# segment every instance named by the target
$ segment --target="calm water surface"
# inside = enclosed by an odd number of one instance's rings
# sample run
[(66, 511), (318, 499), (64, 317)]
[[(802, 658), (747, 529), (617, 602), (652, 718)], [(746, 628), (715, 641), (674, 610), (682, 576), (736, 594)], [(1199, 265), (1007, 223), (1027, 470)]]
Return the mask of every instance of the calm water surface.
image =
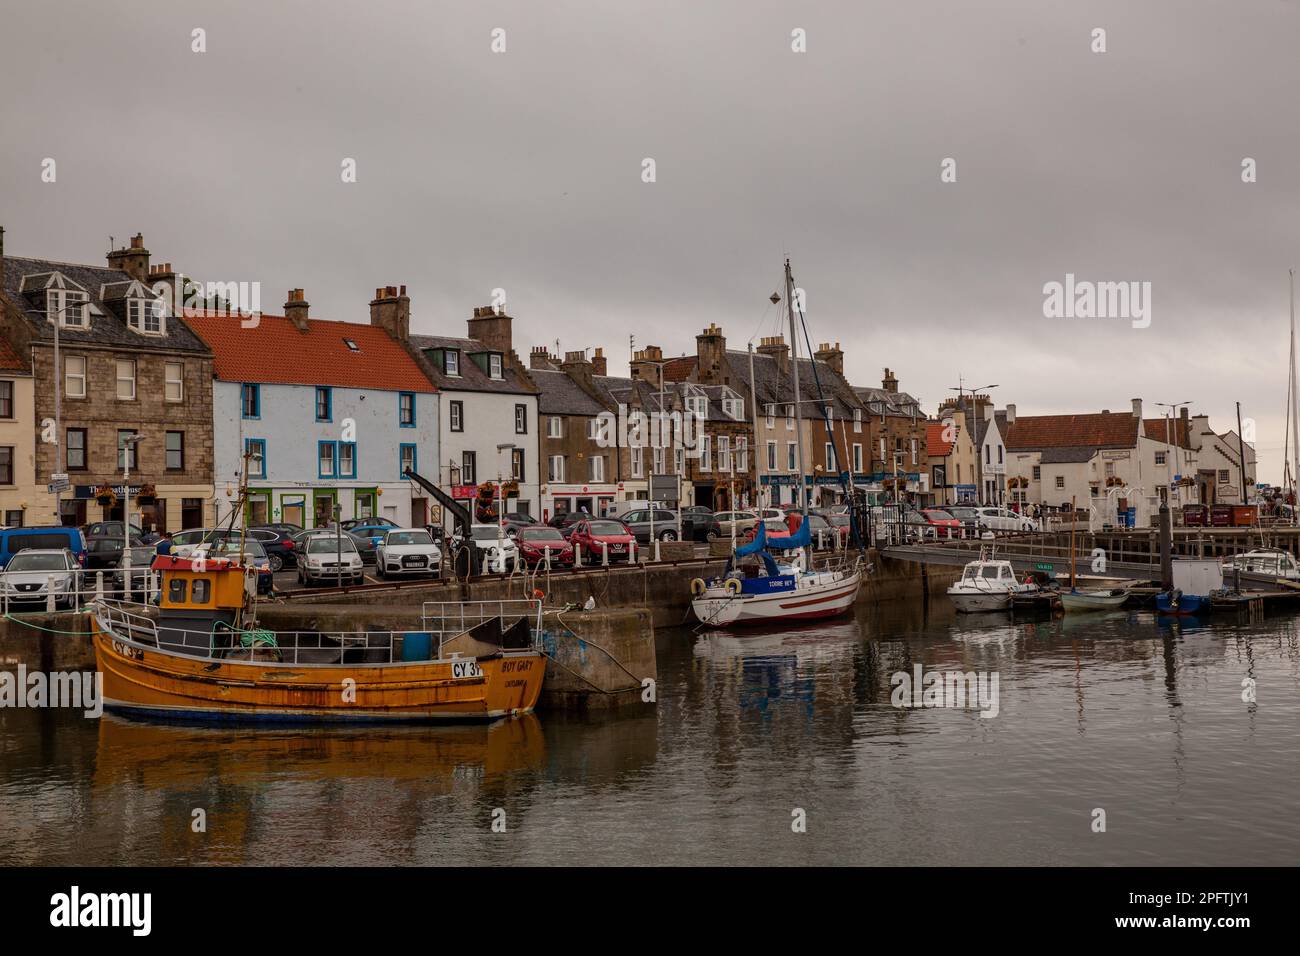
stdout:
[[(68, 712), (0, 711), (0, 862), (8, 864), (719, 864), (1295, 864), (1300, 862), (1300, 643), (1295, 616), (1178, 625), (1141, 611), (1028, 622), (998, 615), (959, 617), (938, 603), (863, 609), (857, 619), (772, 634), (660, 632), (658, 703), (622, 716), (588, 720), (543, 716), (483, 728), (230, 730), (80, 718)], [(897, 709), (890, 704), (890, 673), (929, 669), (998, 672), (1000, 713), (983, 720), (974, 709)], [(207, 833), (190, 831), (194, 807), (207, 811)], [(791, 832), (792, 809), (806, 811), (807, 833)], [(1094, 807), (1106, 811), (1106, 833), (1091, 832)], [(1244, 678), (1256, 681), (1257, 704), (1242, 701)], [(490, 830), (495, 807), (505, 811), (506, 833)]]

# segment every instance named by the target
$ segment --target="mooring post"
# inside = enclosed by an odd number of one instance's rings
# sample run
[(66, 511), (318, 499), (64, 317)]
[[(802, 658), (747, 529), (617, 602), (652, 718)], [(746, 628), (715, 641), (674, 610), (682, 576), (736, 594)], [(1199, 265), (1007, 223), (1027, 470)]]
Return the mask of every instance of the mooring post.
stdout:
[(1162, 503), (1159, 512), (1159, 537), (1161, 582), (1164, 589), (1169, 590), (1173, 588), (1172, 569), (1172, 534), (1171, 517), (1167, 505)]

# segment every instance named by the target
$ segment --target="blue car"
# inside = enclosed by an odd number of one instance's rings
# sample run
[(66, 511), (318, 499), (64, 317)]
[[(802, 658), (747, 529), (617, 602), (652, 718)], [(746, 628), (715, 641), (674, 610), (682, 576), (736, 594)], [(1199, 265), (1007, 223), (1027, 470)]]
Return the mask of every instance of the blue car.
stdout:
[(373, 523), (356, 524), (349, 527), (345, 526), (345, 530), (356, 536), (368, 538), (375, 547), (381, 544), (388, 531), (393, 530), (395, 525), (388, 523), (371, 522)]
[(14, 555), (20, 551), (32, 549), (49, 550), (69, 550), (75, 555), (82, 568), (86, 567), (87, 553), (85, 540), (80, 530), (74, 527), (49, 526), (47, 527), (22, 527), (0, 530), (0, 569), (6, 567)]

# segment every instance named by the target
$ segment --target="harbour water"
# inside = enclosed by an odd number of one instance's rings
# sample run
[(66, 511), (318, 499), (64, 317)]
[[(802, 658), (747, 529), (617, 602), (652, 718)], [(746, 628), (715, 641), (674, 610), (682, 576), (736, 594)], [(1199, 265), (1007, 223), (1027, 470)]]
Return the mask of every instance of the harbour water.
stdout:
[[(1024, 864), (1243, 865), (1300, 863), (1300, 644), (1295, 616), (1180, 624), (1137, 611), (1023, 622), (1003, 615), (958, 616), (939, 602), (862, 608), (855, 619), (773, 633), (660, 632), (657, 701), (618, 716), (586, 719), (542, 715), (486, 727), (419, 728), (261, 729), (168, 726), (52, 710), (0, 709), (0, 864), (841, 864), (1005, 865)], [(891, 701), (891, 674), (973, 670), (998, 677), (997, 716), (969, 708), (895, 707)]]

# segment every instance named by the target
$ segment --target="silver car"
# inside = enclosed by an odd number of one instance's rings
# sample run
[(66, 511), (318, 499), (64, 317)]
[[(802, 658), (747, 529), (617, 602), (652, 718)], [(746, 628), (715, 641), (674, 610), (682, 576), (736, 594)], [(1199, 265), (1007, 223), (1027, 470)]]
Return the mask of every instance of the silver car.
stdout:
[(651, 536), (652, 518), (653, 516), (653, 538), (663, 541), (675, 541), (681, 538), (681, 526), (679, 517), (672, 511), (657, 508), (652, 511), (648, 508), (626, 512), (620, 519), (630, 530), (639, 544), (647, 544), (652, 540)]
[(77, 607), (83, 588), (83, 571), (75, 555), (67, 549), (31, 549), (20, 552), (13, 557), (0, 577), (0, 593), (7, 603), (26, 602), (47, 603), (49, 595), (53, 593), (56, 606)]

